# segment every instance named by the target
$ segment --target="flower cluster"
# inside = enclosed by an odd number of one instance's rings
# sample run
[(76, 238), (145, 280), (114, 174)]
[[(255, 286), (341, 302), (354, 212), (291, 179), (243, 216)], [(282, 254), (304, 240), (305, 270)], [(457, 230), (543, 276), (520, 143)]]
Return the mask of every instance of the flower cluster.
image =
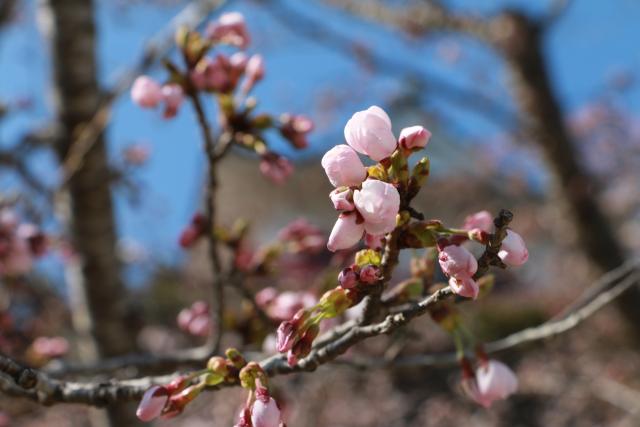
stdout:
[(366, 110), (355, 113), (345, 126), (344, 133), (348, 145), (337, 145), (323, 156), (321, 163), (331, 183), (336, 189), (330, 193), (331, 200), (336, 210), (340, 213), (329, 239), (328, 248), (332, 251), (349, 248), (357, 244), (366, 232), (368, 241), (379, 241), (381, 236), (393, 230), (396, 226), (396, 217), (400, 208), (401, 198), (396, 185), (372, 174), (372, 170), (365, 167), (358, 155), (363, 154), (380, 163), (385, 172), (391, 164), (390, 157), (396, 152), (406, 155), (427, 145), (431, 135), (430, 132), (421, 126), (413, 126), (402, 130), (398, 139), (393, 135), (391, 122), (386, 112), (379, 107), (373, 106)]
[[(179, 66), (168, 60), (164, 62), (169, 72), (169, 79), (162, 84), (148, 76), (140, 76), (135, 80), (131, 89), (131, 97), (134, 103), (143, 108), (163, 107), (163, 116), (170, 119), (176, 116), (186, 97), (199, 104), (199, 94), (210, 94), (215, 97), (220, 111), (220, 126), (233, 135), (233, 141), (236, 145), (254, 152), (260, 157), (259, 170), (274, 183), (281, 184), (293, 173), (293, 165), (284, 157), (269, 149), (262, 134), (266, 129), (275, 128), (296, 150), (308, 147), (307, 135), (313, 130), (313, 122), (305, 116), (285, 113), (276, 118), (266, 114), (251, 115), (258, 104), (254, 98), (248, 96), (256, 85), (264, 78), (266, 73), (264, 59), (260, 54), (247, 55), (245, 51), (250, 45), (250, 37), (243, 14), (230, 12), (222, 15), (208, 26), (204, 34), (182, 28), (176, 33), (176, 40), (187, 70), (181, 70)], [(221, 43), (241, 49), (229, 55), (222, 52), (211, 53), (212, 49)]]
[(20, 223), (18, 217), (14, 211), (8, 208), (0, 209), (0, 276), (14, 277), (26, 274), (31, 270), (34, 259), (44, 255), (47, 249), (47, 238), (35, 225), (28, 223)]
[(189, 307), (182, 309), (177, 316), (177, 324), (182, 330), (192, 335), (202, 337), (208, 336), (211, 329), (211, 320), (209, 314), (209, 307), (207, 303), (203, 301), (196, 301)]

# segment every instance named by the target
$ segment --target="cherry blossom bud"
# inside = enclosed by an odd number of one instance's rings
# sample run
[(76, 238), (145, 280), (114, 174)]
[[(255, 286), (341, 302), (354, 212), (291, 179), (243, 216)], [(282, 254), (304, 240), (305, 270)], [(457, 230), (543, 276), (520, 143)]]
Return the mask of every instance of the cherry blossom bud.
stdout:
[(283, 114), (280, 119), (281, 123), (280, 131), (283, 137), (287, 139), (292, 144), (294, 148), (301, 149), (306, 148), (308, 145), (306, 135), (312, 131), (314, 127), (314, 123), (308, 117), (301, 115)]
[(147, 76), (138, 76), (134, 82), (131, 89), (131, 97), (134, 103), (143, 108), (155, 108), (162, 100), (162, 93), (161, 86), (153, 79)]
[(276, 289), (272, 287), (266, 287), (256, 293), (255, 298), (256, 303), (259, 307), (264, 308), (274, 301), (278, 294)]
[(330, 198), (336, 210), (348, 212), (354, 210), (355, 206), (353, 203), (353, 192), (347, 187), (339, 187), (330, 192)]
[(393, 230), (396, 226), (396, 217), (398, 213), (400, 204), (400, 197), (396, 188), (391, 184), (376, 180), (369, 179), (362, 183), (362, 190), (356, 190), (353, 197), (357, 209), (365, 220), (364, 227), (367, 233), (377, 235), (384, 234)]
[(239, 415), (238, 422), (233, 426), (236, 427), (253, 427), (251, 421), (251, 413), (250, 408), (243, 408)]
[(448, 245), (440, 251), (438, 258), (440, 265), (444, 274), (451, 277), (471, 277), (477, 270), (478, 265), (476, 260), (472, 253), (462, 246), (452, 245)]
[(259, 54), (255, 54), (250, 57), (246, 65), (245, 71), (246, 79), (242, 90), (246, 93), (250, 92), (253, 87), (256, 83), (264, 78), (265, 73), (265, 69), (263, 57)]
[(369, 109), (355, 113), (347, 123), (344, 130), (345, 139), (350, 146), (359, 153), (364, 154), (376, 161), (379, 161), (390, 156), (396, 148), (397, 142), (391, 130), (391, 122), (387, 114), (380, 107), (372, 106)]
[(468, 216), (465, 219), (463, 227), (466, 230), (479, 229), (488, 233), (492, 232), (493, 222), (493, 218), (491, 214), (487, 211), (483, 210)]
[(510, 266), (522, 266), (528, 259), (529, 254), (524, 241), (519, 234), (511, 230), (507, 230), (507, 234), (501, 245), (501, 249), (498, 254), (501, 260), (506, 264)]
[(372, 284), (379, 280), (380, 276), (380, 272), (378, 267), (370, 264), (366, 265), (360, 270), (359, 277), (360, 282), (367, 284)]
[(354, 268), (349, 267), (344, 269), (340, 272), (338, 277), (338, 281), (341, 287), (345, 289), (349, 289), (355, 287), (358, 281), (358, 276), (353, 269)]
[(281, 414), (276, 402), (266, 391), (260, 391), (267, 389), (258, 388), (256, 395), (256, 399), (252, 407), (251, 414), (252, 427), (279, 427), (281, 424)]
[(367, 233), (365, 235), (365, 243), (367, 247), (371, 249), (376, 250), (382, 249), (382, 248), (384, 244), (384, 238), (385, 238), (384, 234), (378, 235), (374, 235)]
[(323, 232), (317, 227), (302, 218), (291, 222), (278, 232), (278, 239), (284, 243), (288, 243), (288, 250), (295, 253), (302, 252), (317, 253), (324, 249), (326, 238)]
[(134, 166), (140, 166), (147, 162), (149, 158), (150, 154), (150, 150), (147, 146), (140, 144), (134, 144), (127, 147), (123, 150), (123, 154), (124, 160), (127, 164)]
[(37, 337), (32, 344), (33, 351), (39, 355), (46, 358), (57, 358), (65, 355), (69, 349), (69, 342), (63, 337)]
[(289, 351), (293, 346), (299, 337), (298, 336), (298, 326), (296, 322), (290, 321), (283, 321), (279, 326), (276, 332), (276, 347), (277, 351), (281, 353)]
[(336, 287), (324, 293), (318, 304), (323, 312), (324, 318), (330, 318), (338, 316), (348, 309), (353, 303), (349, 290), (346, 290), (341, 287)]
[(349, 248), (357, 244), (362, 237), (365, 229), (364, 224), (357, 224), (357, 215), (353, 214), (344, 214), (340, 214), (332, 230), (328, 240), (327, 247), (330, 251), (335, 252), (335, 251)]
[(293, 165), (286, 158), (273, 153), (268, 153), (263, 155), (259, 165), (260, 172), (277, 185), (282, 185), (293, 172)]
[(202, 58), (191, 73), (190, 77), (194, 85), (199, 89), (225, 93), (231, 91), (235, 85), (231, 78), (230, 71), (231, 66), (228, 59), (224, 56), (220, 54), (213, 59), (206, 57)]
[(236, 52), (229, 57), (229, 62), (234, 71), (239, 75), (245, 71), (249, 57), (243, 52)]
[(449, 285), (454, 292), (458, 295), (469, 298), (476, 299), (478, 295), (479, 291), (479, 286), (476, 281), (472, 278), (468, 276), (458, 276), (454, 277), (451, 277), (449, 281)]
[(174, 83), (170, 83), (163, 86), (161, 90), (162, 96), (165, 103), (165, 109), (163, 114), (164, 118), (171, 118), (175, 117), (179, 108), (183, 101), (184, 97), (183, 88), (179, 85)]
[(244, 17), (241, 13), (235, 12), (229, 12), (221, 15), (216, 22), (210, 23), (206, 31), (206, 34), (209, 39), (215, 42), (229, 44), (243, 49), (247, 48), (250, 42), (250, 38)]
[(186, 249), (192, 247), (197, 241), (201, 237), (205, 234), (206, 230), (206, 218), (201, 214), (195, 214), (190, 223), (182, 232), (180, 236), (179, 241), (180, 246)]
[(46, 235), (36, 226), (34, 224), (25, 223), (18, 225), (16, 232), (16, 239), (24, 239), (27, 243), (32, 256), (39, 257), (45, 254), (48, 247), (48, 243)]
[(188, 328), (188, 332), (194, 336), (203, 337), (208, 336), (211, 328), (210, 318), (206, 315), (197, 315), (189, 324)]
[(321, 163), (329, 180), (334, 187), (347, 186), (358, 186), (366, 179), (366, 169), (355, 151), (349, 146), (342, 144), (334, 147), (323, 156)]
[(490, 234), (483, 230), (479, 228), (474, 228), (468, 231), (468, 238), (483, 244), (487, 244), (489, 241)]
[(146, 422), (152, 421), (160, 416), (169, 398), (169, 393), (165, 387), (159, 386), (152, 386), (145, 392), (141, 401), (136, 411), (136, 415), (141, 421)]
[(481, 397), (479, 403), (485, 407), (489, 407), (493, 401), (505, 399), (510, 395), (516, 392), (518, 387), (518, 382), (517, 378), (511, 369), (501, 362), (494, 360), (489, 360), (488, 362), (482, 363), (476, 371), (476, 375), (477, 387)]
[(421, 126), (411, 126), (401, 130), (399, 140), (400, 145), (406, 150), (417, 149), (425, 147), (431, 138), (431, 134), (428, 130)]

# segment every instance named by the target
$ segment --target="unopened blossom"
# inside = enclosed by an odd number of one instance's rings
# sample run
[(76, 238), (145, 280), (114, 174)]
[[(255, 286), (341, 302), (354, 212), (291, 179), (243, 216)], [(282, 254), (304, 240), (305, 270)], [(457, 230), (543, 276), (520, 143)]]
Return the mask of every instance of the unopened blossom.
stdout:
[(284, 243), (288, 243), (288, 250), (298, 253), (301, 252), (316, 253), (324, 249), (326, 241), (326, 236), (320, 229), (303, 218), (301, 218), (291, 222), (278, 232), (278, 239)]
[(380, 271), (378, 267), (373, 265), (365, 265), (360, 271), (359, 276), (360, 282), (367, 284), (371, 284), (376, 282), (380, 277)]
[(387, 114), (379, 106), (372, 106), (369, 109), (355, 113), (347, 123), (344, 130), (345, 139), (350, 146), (358, 152), (366, 155), (376, 161), (379, 161), (390, 156), (396, 148), (397, 142), (391, 130), (391, 122)]
[(347, 186), (356, 186), (361, 184), (366, 178), (366, 169), (356, 152), (349, 146), (342, 144), (334, 147), (327, 152), (322, 158), (321, 163), (329, 180), (334, 187)]
[(134, 82), (131, 89), (131, 97), (134, 103), (143, 108), (155, 108), (162, 100), (162, 90), (160, 84), (153, 79), (147, 76), (138, 76)]
[(282, 185), (293, 172), (294, 168), (290, 161), (285, 157), (272, 153), (268, 153), (262, 156), (259, 166), (261, 173), (277, 185)]
[(451, 277), (449, 280), (449, 285), (454, 293), (461, 296), (476, 299), (479, 293), (479, 285), (472, 277), (468, 276), (458, 276), (456, 277)]
[(399, 138), (399, 143), (404, 149), (409, 150), (422, 148), (426, 146), (429, 141), (431, 137), (431, 132), (421, 126), (411, 126), (401, 130)]
[(317, 300), (315, 295), (306, 291), (285, 291), (276, 296), (267, 308), (267, 314), (275, 320), (284, 320), (289, 319), (297, 313), (300, 309), (309, 308), (316, 304)]
[(231, 65), (225, 55), (219, 54), (214, 59), (207, 57), (202, 58), (190, 74), (191, 80), (198, 89), (226, 93), (233, 89), (235, 85), (234, 81), (230, 72)]
[(182, 231), (180, 236), (179, 241), (180, 246), (186, 249), (192, 247), (206, 232), (207, 227), (206, 224), (206, 218), (201, 214), (195, 214), (192, 219), (189, 225)]
[(127, 147), (123, 150), (123, 157), (125, 162), (130, 165), (135, 166), (139, 166), (144, 164), (148, 159), (150, 155), (150, 150), (147, 146), (140, 144), (134, 144)]
[(507, 365), (495, 360), (482, 361), (476, 372), (476, 381), (478, 394), (474, 400), (483, 406), (489, 408), (493, 401), (506, 399), (509, 396), (517, 391), (518, 386), (518, 382), (517, 378), (513, 372)]
[(519, 234), (511, 230), (507, 230), (507, 234), (501, 245), (501, 249), (498, 254), (501, 260), (506, 264), (510, 266), (519, 266), (524, 264), (528, 259), (529, 254), (524, 241)]
[(65, 355), (69, 349), (69, 344), (66, 338), (57, 336), (59, 337), (39, 337), (35, 339), (31, 346), (34, 352), (40, 356), (47, 358), (57, 358)]
[(456, 245), (448, 245), (441, 250), (438, 256), (439, 263), (443, 273), (450, 277), (470, 277), (474, 275), (478, 268), (477, 261), (471, 252), (464, 247)]
[(252, 427), (279, 427), (282, 422), (280, 410), (275, 400), (271, 397), (266, 389), (259, 386), (256, 391), (256, 399), (253, 404), (251, 410), (251, 419)]
[(244, 73), (248, 62), (249, 58), (244, 52), (236, 52), (229, 57), (229, 63), (234, 72), (239, 75)]
[(211, 320), (209, 314), (209, 305), (203, 301), (195, 301), (190, 307), (182, 309), (177, 316), (177, 322), (180, 329), (192, 335), (202, 337), (208, 335), (211, 329)]
[(365, 228), (364, 223), (358, 223), (357, 215), (353, 214), (344, 214), (340, 214), (332, 230), (328, 240), (327, 247), (330, 251), (334, 252), (338, 250), (347, 249), (358, 243), (363, 236)]
[(367, 233), (366, 232), (364, 241), (366, 246), (371, 249), (378, 250), (382, 248), (384, 243), (384, 234), (376, 235), (375, 235)]
[(265, 72), (264, 60), (262, 56), (258, 54), (255, 54), (250, 57), (246, 65), (245, 70), (245, 80), (242, 90), (246, 93), (250, 92), (254, 85), (258, 82), (264, 78)]
[(355, 287), (358, 281), (358, 276), (352, 267), (347, 267), (340, 272), (338, 276), (338, 281), (340, 286), (345, 289), (349, 289)]
[(29, 272), (32, 267), (34, 258), (28, 240), (14, 235), (9, 238), (4, 244), (5, 247), (2, 249), (3, 255), (0, 259), (0, 275), (13, 276), (20, 276)]
[(470, 215), (466, 217), (464, 223), (463, 228), (466, 230), (480, 229), (481, 230), (488, 233), (492, 231), (493, 225), (493, 218), (491, 214), (487, 211), (483, 210)]
[(162, 96), (164, 102), (165, 108), (163, 115), (166, 118), (170, 118), (175, 117), (179, 108), (182, 103), (184, 99), (184, 93), (182, 88), (180, 85), (173, 83), (163, 85), (161, 90)]
[(353, 198), (357, 209), (364, 219), (364, 227), (367, 233), (375, 235), (379, 235), (387, 233), (393, 230), (396, 226), (396, 217), (398, 213), (400, 204), (400, 196), (396, 188), (391, 184), (377, 180), (369, 179), (362, 183), (362, 189), (354, 192)]
[(257, 305), (262, 308), (266, 308), (268, 305), (274, 301), (278, 294), (277, 290), (273, 287), (266, 287), (261, 290), (255, 294), (255, 300)]
[(305, 116), (299, 115), (283, 114), (280, 119), (281, 122), (280, 131), (283, 137), (287, 139), (296, 149), (301, 149), (308, 147), (307, 134), (313, 130), (314, 124), (312, 120)]
[(218, 20), (210, 24), (206, 30), (206, 34), (209, 39), (216, 42), (229, 44), (243, 49), (247, 48), (250, 42), (250, 38), (244, 17), (240, 12), (229, 12), (221, 15)]
[(146, 422), (152, 421), (160, 416), (169, 398), (169, 392), (165, 387), (159, 386), (152, 386), (145, 392), (141, 401), (136, 411), (136, 415), (141, 421)]
[(354, 210), (355, 206), (353, 202), (353, 194), (352, 190), (347, 187), (339, 187), (330, 192), (330, 198), (336, 210), (348, 212)]

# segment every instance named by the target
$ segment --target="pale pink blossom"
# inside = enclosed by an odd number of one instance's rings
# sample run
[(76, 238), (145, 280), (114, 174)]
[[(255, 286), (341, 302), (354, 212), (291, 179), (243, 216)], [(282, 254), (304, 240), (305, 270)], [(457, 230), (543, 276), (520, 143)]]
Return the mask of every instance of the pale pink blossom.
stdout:
[(356, 186), (361, 184), (366, 178), (366, 169), (356, 152), (349, 146), (342, 144), (334, 147), (327, 152), (322, 158), (321, 163), (329, 180), (334, 187), (347, 186)]
[(267, 314), (275, 320), (283, 321), (291, 318), (301, 309), (308, 308), (314, 306), (317, 302), (315, 295), (309, 292), (303, 292), (285, 291), (276, 296), (267, 308)]
[(352, 190), (347, 187), (340, 187), (333, 190), (330, 194), (330, 198), (336, 210), (341, 211), (349, 212), (355, 209), (355, 205), (353, 203), (353, 194)]
[(444, 274), (451, 277), (471, 277), (477, 270), (478, 265), (476, 260), (472, 253), (462, 246), (454, 245), (450, 245), (443, 248), (440, 252), (438, 257), (439, 263)]
[(467, 216), (464, 222), (463, 229), (467, 230), (478, 229), (488, 233), (492, 231), (493, 225), (493, 218), (491, 214), (487, 211), (483, 210)]
[(517, 391), (518, 386), (518, 382), (517, 378), (511, 369), (501, 362), (494, 360), (489, 360), (481, 363), (475, 373), (475, 381), (469, 378), (466, 391), (474, 401), (487, 408), (495, 401), (505, 399), (509, 396)]
[(249, 58), (246, 53), (242, 52), (236, 52), (229, 57), (229, 63), (236, 73), (240, 74), (244, 73)]
[(256, 395), (256, 399), (251, 410), (251, 421), (253, 427), (279, 427), (281, 423), (281, 414), (276, 402), (268, 393), (265, 389), (258, 388)]
[(479, 286), (476, 281), (472, 278), (468, 276), (459, 276), (455, 277), (451, 277), (449, 280), (449, 285), (454, 293), (461, 296), (476, 299), (479, 293)]
[(163, 100), (165, 105), (165, 109), (163, 114), (165, 118), (170, 118), (175, 117), (179, 108), (182, 103), (184, 99), (184, 93), (182, 88), (180, 85), (173, 83), (163, 85), (161, 91)]
[(417, 149), (425, 147), (429, 141), (431, 137), (431, 132), (425, 128), (421, 126), (411, 126), (401, 130), (399, 140), (399, 144), (405, 149), (409, 150), (413, 149)]
[(335, 251), (349, 248), (357, 244), (364, 234), (364, 223), (357, 224), (357, 215), (353, 214), (346, 214), (340, 214), (332, 230), (328, 240), (327, 247), (330, 251), (335, 252)]
[(397, 146), (397, 142), (391, 130), (391, 122), (388, 116), (380, 107), (372, 106), (369, 109), (355, 113), (347, 123), (344, 130), (345, 138), (348, 144), (358, 152), (366, 155), (376, 161), (379, 161), (390, 156)]
[(159, 386), (152, 386), (145, 392), (141, 401), (136, 411), (136, 415), (141, 421), (146, 422), (152, 421), (160, 416), (169, 398), (169, 392), (165, 387)]
[(357, 209), (364, 219), (364, 227), (367, 233), (375, 235), (379, 235), (387, 233), (393, 230), (396, 226), (396, 217), (398, 213), (400, 204), (400, 197), (396, 188), (391, 184), (376, 180), (369, 179), (362, 183), (362, 190), (355, 190), (353, 198)]
[(510, 266), (519, 266), (524, 264), (528, 259), (529, 254), (524, 241), (519, 234), (511, 230), (507, 230), (507, 234), (501, 245), (501, 249), (498, 254), (501, 260), (506, 264)]
[(138, 76), (134, 82), (131, 89), (131, 97), (134, 103), (143, 108), (155, 108), (162, 100), (162, 93), (161, 86), (153, 79), (147, 76)]
[(294, 168), (290, 161), (284, 157), (278, 155), (274, 153), (268, 153), (263, 155), (259, 165), (260, 172), (275, 184), (280, 185), (284, 183), (293, 172)]
[(229, 12), (221, 15), (216, 22), (209, 24), (206, 33), (208, 38), (215, 42), (229, 44), (243, 49), (247, 48), (250, 42), (250, 38), (244, 17), (241, 13), (235, 12)]
[(268, 305), (274, 301), (278, 294), (277, 290), (273, 287), (266, 287), (261, 290), (255, 294), (255, 300), (257, 305), (262, 308), (266, 308)]

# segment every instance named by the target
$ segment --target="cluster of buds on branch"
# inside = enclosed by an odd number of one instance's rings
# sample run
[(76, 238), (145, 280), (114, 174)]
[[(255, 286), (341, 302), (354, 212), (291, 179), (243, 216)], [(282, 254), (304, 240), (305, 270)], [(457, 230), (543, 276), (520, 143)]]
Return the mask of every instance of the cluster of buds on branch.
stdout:
[[(201, 109), (199, 97), (202, 93), (214, 95), (218, 106), (220, 127), (229, 135), (235, 145), (253, 152), (260, 157), (259, 170), (274, 183), (281, 184), (292, 174), (293, 166), (289, 160), (270, 149), (263, 135), (265, 131), (275, 128), (296, 150), (308, 147), (307, 136), (313, 129), (313, 122), (305, 116), (285, 113), (276, 118), (268, 114), (254, 114), (257, 104), (256, 98), (250, 96), (252, 90), (264, 77), (266, 72), (263, 57), (258, 54), (249, 56), (243, 51), (250, 46), (250, 36), (243, 16), (236, 12), (229, 12), (222, 15), (208, 26), (204, 34), (183, 28), (176, 33), (176, 42), (183, 56), (184, 68), (166, 59), (165, 64), (170, 78), (162, 84), (147, 75), (136, 78), (131, 90), (131, 99), (141, 108), (163, 107), (163, 117), (175, 118), (186, 96), (192, 100), (196, 109)], [(213, 49), (221, 43), (242, 49), (230, 55), (221, 52), (212, 53)]]

